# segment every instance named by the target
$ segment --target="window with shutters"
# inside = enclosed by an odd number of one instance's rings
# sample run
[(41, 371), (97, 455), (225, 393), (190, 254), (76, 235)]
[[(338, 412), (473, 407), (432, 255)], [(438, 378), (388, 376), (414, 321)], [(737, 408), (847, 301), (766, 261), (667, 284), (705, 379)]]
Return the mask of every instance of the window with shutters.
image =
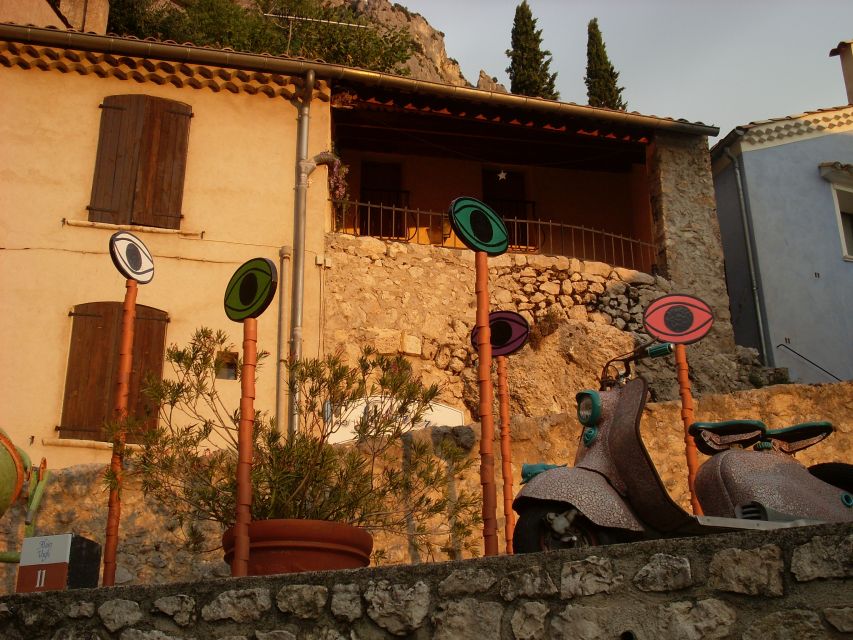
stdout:
[[(71, 314), (73, 321), (61, 422), (59, 428), (60, 438), (109, 441), (105, 425), (112, 416), (121, 336), (122, 302), (95, 302), (77, 305)], [(137, 304), (134, 328), (134, 343), (128, 414), (138, 419), (142, 429), (155, 428), (157, 421), (157, 408), (142, 392), (142, 384), (147, 376), (162, 377), (165, 342), (165, 332), (168, 316), (165, 311)]]
[(188, 144), (189, 126), (192, 110), (189, 105), (175, 101), (144, 95), (117, 95), (106, 97), (100, 106), (102, 110), (96, 165), (89, 208), (89, 221), (179, 229)]

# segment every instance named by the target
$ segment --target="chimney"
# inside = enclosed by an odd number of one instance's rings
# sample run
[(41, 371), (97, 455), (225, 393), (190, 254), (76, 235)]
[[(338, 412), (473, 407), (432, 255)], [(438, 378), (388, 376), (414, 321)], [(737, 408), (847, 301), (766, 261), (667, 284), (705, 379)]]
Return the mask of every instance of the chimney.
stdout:
[(853, 40), (849, 41), (841, 42), (836, 47), (830, 51), (830, 57), (836, 56), (840, 56), (841, 60), (842, 72), (844, 79), (847, 95), (848, 104), (853, 104)]

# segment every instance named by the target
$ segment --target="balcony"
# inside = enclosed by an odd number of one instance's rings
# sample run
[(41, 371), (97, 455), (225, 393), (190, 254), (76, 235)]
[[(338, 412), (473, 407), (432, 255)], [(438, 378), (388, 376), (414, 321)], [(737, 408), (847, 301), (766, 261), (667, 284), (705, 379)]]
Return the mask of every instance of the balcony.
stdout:
[[(510, 241), (509, 252), (565, 256), (594, 261), (651, 273), (655, 262), (656, 250), (653, 244), (628, 237), (582, 226), (571, 225), (540, 219), (504, 218)], [(364, 235), (398, 242), (439, 246), (451, 248), (464, 248), (464, 244), (452, 233), (447, 212), (425, 211), (401, 206), (344, 200), (332, 202), (335, 213), (335, 231), (352, 235)]]

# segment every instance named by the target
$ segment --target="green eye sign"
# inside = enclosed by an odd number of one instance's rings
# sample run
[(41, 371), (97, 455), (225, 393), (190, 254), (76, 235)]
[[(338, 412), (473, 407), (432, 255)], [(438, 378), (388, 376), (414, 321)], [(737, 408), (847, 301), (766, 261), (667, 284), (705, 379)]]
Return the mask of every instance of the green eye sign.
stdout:
[(450, 206), (449, 215), (452, 229), (468, 248), (474, 251), (484, 251), (490, 256), (497, 256), (505, 253), (508, 247), (508, 233), (505, 225), (499, 215), (483, 202), (469, 197), (462, 197), (454, 199)]
[(238, 268), (231, 278), (226, 289), (224, 301), (225, 312), (229, 319), (236, 322), (240, 322), (248, 318), (256, 318), (264, 312), (274, 297), (277, 287), (277, 270), (275, 265), (271, 260), (264, 258), (255, 258), (246, 262)]

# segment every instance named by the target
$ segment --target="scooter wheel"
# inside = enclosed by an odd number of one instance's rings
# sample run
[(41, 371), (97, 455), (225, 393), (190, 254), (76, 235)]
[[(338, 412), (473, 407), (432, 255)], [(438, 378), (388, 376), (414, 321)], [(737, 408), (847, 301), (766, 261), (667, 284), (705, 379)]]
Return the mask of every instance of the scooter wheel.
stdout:
[[(527, 504), (519, 510), (519, 514), (513, 533), (513, 553), (527, 553), (563, 549), (589, 547), (615, 543), (619, 541), (611, 530), (597, 526), (580, 513), (576, 511), (572, 505), (560, 502), (534, 501)], [(560, 527), (559, 533), (552, 525), (553, 519), (569, 514), (571, 521), (568, 527)]]

